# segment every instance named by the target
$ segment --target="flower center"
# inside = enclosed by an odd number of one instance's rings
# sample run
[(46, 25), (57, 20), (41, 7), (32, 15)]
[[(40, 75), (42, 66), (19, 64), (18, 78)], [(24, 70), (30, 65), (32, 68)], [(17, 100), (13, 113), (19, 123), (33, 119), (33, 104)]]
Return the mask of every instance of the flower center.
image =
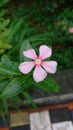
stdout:
[(35, 63), (38, 65), (42, 64), (41, 63), (41, 58), (40, 60), (39, 58), (35, 60)]

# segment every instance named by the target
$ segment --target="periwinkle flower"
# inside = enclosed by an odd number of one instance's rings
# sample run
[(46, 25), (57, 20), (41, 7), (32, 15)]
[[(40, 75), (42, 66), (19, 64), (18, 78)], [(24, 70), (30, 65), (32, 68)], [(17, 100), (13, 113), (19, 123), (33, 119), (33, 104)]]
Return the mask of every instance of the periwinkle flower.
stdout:
[(35, 66), (34, 72), (33, 73), (33, 77), (36, 82), (40, 82), (44, 80), (46, 78), (47, 74), (47, 72), (50, 73), (54, 74), (56, 72), (57, 62), (55, 61), (45, 61), (43, 60), (51, 56), (52, 54), (52, 49), (45, 45), (41, 45), (39, 49), (39, 57), (37, 56), (35, 50), (34, 49), (30, 49), (23, 52), (23, 54), (24, 56), (32, 59), (32, 61), (28, 61), (20, 63), (19, 68), (19, 69), (23, 74), (27, 74), (31, 71), (34, 66)]

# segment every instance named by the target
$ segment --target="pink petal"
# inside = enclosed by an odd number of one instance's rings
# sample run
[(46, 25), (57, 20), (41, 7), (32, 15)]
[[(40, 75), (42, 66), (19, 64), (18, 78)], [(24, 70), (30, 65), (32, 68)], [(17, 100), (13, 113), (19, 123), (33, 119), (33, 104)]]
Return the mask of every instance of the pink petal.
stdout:
[(23, 52), (23, 55), (27, 57), (32, 59), (36, 59), (37, 58), (36, 51), (35, 53), (34, 49), (30, 49), (28, 50)]
[(26, 74), (30, 72), (35, 65), (34, 62), (24, 62), (19, 65), (19, 70), (24, 74)]
[(46, 78), (47, 74), (47, 72), (40, 66), (36, 66), (35, 71), (34, 69), (33, 77), (36, 82), (40, 82)]
[(56, 72), (57, 62), (56, 61), (52, 61), (46, 62), (45, 60), (42, 64), (43, 68), (49, 73), (55, 73)]
[(42, 59), (45, 59), (51, 56), (52, 55), (52, 51), (50, 47), (49, 49), (49, 47), (45, 45), (41, 45), (39, 49), (39, 53), (40, 53), (39, 57)]

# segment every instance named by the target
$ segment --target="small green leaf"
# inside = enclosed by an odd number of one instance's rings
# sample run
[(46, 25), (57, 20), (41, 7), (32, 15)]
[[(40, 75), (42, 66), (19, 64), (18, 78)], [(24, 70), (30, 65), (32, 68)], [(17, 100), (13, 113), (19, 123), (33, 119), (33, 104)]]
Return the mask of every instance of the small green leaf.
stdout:
[(0, 54), (2, 54), (6, 51), (4, 49), (0, 49)]
[[(1, 39), (0, 41), (0, 49), (5, 49), (3, 50), (10, 49), (12, 48), (12, 45), (7, 43), (4, 41), (1, 42)], [(0, 36), (1, 36), (1, 35), (0, 34)], [(3, 37), (4, 37), (4, 36), (3, 35)]]
[(8, 66), (6, 66), (1, 63), (0, 64), (0, 77), (1, 75), (4, 76), (13, 76), (17, 75), (15, 76), (20, 75), (20, 74), (19, 70), (18, 72), (12, 68)]
[(7, 55), (3, 55), (1, 59), (1, 61), (3, 64), (4, 65), (10, 68), (14, 71), (19, 72), (18, 68), (19, 64), (20, 63), (15, 62), (10, 60)]
[(0, 25), (0, 30), (1, 30), (7, 26), (9, 24), (10, 20), (11, 19), (7, 19), (3, 21)]
[(46, 41), (46, 37), (47, 39), (49, 35), (48, 33), (44, 33), (44, 34), (35, 35), (28, 38), (28, 39), (30, 42), (41, 41)]
[(3, 55), (1, 59), (1, 61), (4, 65), (9, 66), (11, 66), (11, 62), (9, 58), (5, 55)]
[(7, 98), (15, 96), (19, 93), (21, 92), (22, 88), (22, 86), (21, 86), (25, 80), (22, 78), (18, 78), (14, 79), (6, 86), (4, 90), (1, 94), (0, 97), (3, 98)]
[(32, 77), (30, 76), (32, 75), (29, 76), (26, 78), (24, 83), (23, 86), (24, 91), (26, 91), (30, 90), (33, 85), (33, 81), (34, 82)]
[(7, 80), (1, 80), (0, 83), (0, 94), (2, 92), (7, 85), (9, 81)]
[(35, 83), (36, 86), (40, 87), (49, 92), (55, 92), (59, 91), (59, 87), (57, 83), (53, 78), (49, 76), (50, 77), (48, 77), (43, 81), (39, 83)]
[(14, 23), (10, 23), (12, 24), (10, 29), (11, 31), (9, 37), (8, 36), (8, 41), (11, 41), (13, 37), (19, 30), (19, 29), (21, 26), (23, 22), (23, 18), (21, 18), (21, 20), (20, 18), (18, 22), (18, 19), (16, 19), (12, 22)]
[(34, 29), (33, 28), (25, 27), (26, 28), (22, 30), (20, 37), (20, 43), (22, 43), (23, 42), (26, 35), (27, 34), (34, 31)]
[(20, 52), (20, 62), (25, 61), (26, 61), (28, 60), (29, 59), (23, 56), (23, 51), (25, 51), (29, 49), (31, 49), (31, 47), (30, 43), (26, 40), (27, 41), (24, 41), (21, 47)]
[(5, 15), (6, 11), (4, 8), (0, 13), (0, 18), (1, 18)]

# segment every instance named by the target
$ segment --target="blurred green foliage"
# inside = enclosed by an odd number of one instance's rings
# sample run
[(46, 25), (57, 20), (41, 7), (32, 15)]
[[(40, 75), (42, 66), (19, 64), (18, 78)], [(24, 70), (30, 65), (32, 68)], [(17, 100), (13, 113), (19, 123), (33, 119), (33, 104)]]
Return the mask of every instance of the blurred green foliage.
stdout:
[[(72, 68), (73, 66), (73, 48), (72, 50), (73, 44), (73, 34), (70, 33), (69, 30), (70, 27), (73, 27), (73, 1), (71, 0), (70, 1), (66, 0), (61, 0), (63, 1), (57, 0), (45, 0), (47, 1), (43, 0), (26, 0), (28, 1), (22, 0), (22, 2), (19, 0), (17, 1), (11, 0), (9, 4), (10, 8), (8, 8), (9, 16), (11, 16), (12, 20), (12, 22), (16, 20), (15, 19), (19, 22), (15, 22), (18, 23), (20, 23), (21, 20), (20, 19), (23, 18), (23, 21), (20, 26), (17, 30), (20, 30), (18, 34), (17, 32), (12, 39), (14, 39), (15, 42), (16, 40), (15, 44), (19, 43), (18, 42), (22, 44), (25, 39), (32, 39), (31, 35), (32, 37), (33, 35), (34, 40), (30, 40), (31, 43), (33, 48), (35, 48), (37, 51), (38, 46), (42, 44), (45, 44), (52, 47), (53, 49), (53, 58), (58, 61), (59, 68), (58, 69)], [(40, 34), (44, 34), (44, 35), (45, 36), (40, 36)], [(21, 47), (18, 44), (17, 46), (19, 46), (17, 49)], [(34, 35), (38, 35), (36, 36), (34, 38)], [(11, 53), (11, 55), (13, 51), (14, 54), (13, 49)], [(16, 28), (16, 24), (14, 25)], [(27, 22), (27, 26), (26, 24)], [(45, 34), (43, 33), (47, 33)], [(18, 20), (19, 18), (19, 21)], [(29, 29), (30, 28), (32, 29)], [(40, 37), (42, 38), (39, 38)], [(42, 40), (39, 40), (40, 39)]]
[(5, 3), (6, 5), (9, 0), (3, 0), (1, 1), (0, 2), (0, 54), (3, 54), (7, 49), (11, 49), (12, 47), (12, 45), (8, 44), (8, 41), (7, 43), (6, 39), (8, 36), (10, 32), (10, 29), (8, 27), (10, 20), (11, 19), (6, 19), (4, 18), (6, 13), (6, 10), (2, 8), (5, 6)]

